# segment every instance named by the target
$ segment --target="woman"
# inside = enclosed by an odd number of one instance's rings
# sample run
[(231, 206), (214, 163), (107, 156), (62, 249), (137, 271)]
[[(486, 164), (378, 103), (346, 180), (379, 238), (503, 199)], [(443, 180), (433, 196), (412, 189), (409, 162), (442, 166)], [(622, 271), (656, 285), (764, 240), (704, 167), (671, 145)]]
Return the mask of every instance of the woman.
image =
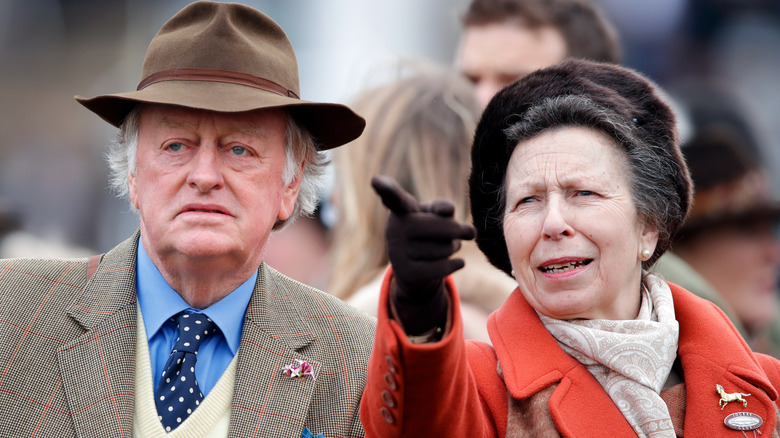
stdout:
[[(426, 203), (440, 196), (451, 200), (457, 207), (457, 220), (468, 220), (468, 194), (466, 184), (470, 168), (470, 142), (481, 111), (469, 83), (455, 74), (420, 68), (407, 76), (363, 92), (352, 106), (367, 119), (367, 130), (350, 147), (334, 152), (338, 184), (334, 199), (339, 211), (333, 242), (334, 263), (328, 292), (371, 314), (376, 314), (382, 277), (389, 263), (384, 235), (388, 214), (369, 185), (372, 176), (377, 174), (392, 175), (406, 191)], [(462, 299), (461, 314), (464, 319), (464, 333), (467, 339), (488, 341), (486, 323), (488, 315), (502, 304), (516, 286), (514, 280), (491, 265), (473, 242), (468, 242), (457, 255), (468, 260), (467, 268), (455, 274), (454, 279)]]
[(383, 286), (376, 338), (360, 415), (368, 436), (653, 436), (743, 436), (743, 432), (775, 436), (777, 386), (780, 382), (780, 367), (775, 359), (751, 352), (723, 313), (710, 303), (645, 271), (668, 247), (690, 208), (692, 185), (678, 145), (673, 113), (653, 84), (631, 70), (613, 65), (572, 60), (533, 73), (503, 90), (490, 102), (477, 128), (472, 153), (470, 196), (477, 243), (493, 264), (513, 276), (520, 286), (489, 320), (488, 329), (493, 346), (462, 340), (456, 289), (444, 276), (462, 266), (462, 261), (449, 259), (459, 240), (473, 237), (471, 228), (452, 219), (452, 206), (441, 201), (422, 205), (385, 179), (375, 178), (374, 185), (392, 212), (387, 230), (391, 267)]

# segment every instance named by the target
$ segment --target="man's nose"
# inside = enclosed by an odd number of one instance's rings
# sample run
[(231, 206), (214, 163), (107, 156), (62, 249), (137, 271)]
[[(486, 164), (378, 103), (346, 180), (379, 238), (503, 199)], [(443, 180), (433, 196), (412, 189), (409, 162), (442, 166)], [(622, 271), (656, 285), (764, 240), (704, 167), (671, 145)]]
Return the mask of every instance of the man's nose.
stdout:
[(213, 189), (222, 187), (224, 183), (223, 174), (223, 163), (217, 147), (208, 145), (200, 145), (192, 160), (192, 165), (186, 182), (191, 186), (197, 189), (202, 193), (206, 193)]

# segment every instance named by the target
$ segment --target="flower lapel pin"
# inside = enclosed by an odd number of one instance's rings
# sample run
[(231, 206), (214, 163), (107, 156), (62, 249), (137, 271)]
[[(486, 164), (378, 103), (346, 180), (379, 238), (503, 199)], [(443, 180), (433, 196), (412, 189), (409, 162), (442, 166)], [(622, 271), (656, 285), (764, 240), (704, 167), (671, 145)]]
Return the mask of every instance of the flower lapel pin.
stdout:
[(304, 378), (308, 376), (313, 380), (315, 379), (314, 372), (313, 368), (311, 364), (304, 360), (294, 359), (296, 363), (290, 364), (283, 367), (282, 374), (292, 379), (299, 379)]

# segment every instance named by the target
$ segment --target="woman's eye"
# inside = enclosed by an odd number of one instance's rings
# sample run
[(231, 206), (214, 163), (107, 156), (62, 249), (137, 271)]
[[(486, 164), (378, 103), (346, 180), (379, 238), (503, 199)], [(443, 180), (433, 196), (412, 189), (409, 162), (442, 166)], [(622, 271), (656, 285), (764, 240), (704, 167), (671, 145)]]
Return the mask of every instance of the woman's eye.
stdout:
[(234, 146), (230, 149), (233, 154), (238, 156), (246, 154), (247, 151), (246, 148), (239, 146)]
[(181, 150), (184, 147), (183, 144), (179, 143), (175, 142), (177, 143), (172, 143), (167, 146), (167, 149), (173, 152), (177, 152)]
[(532, 202), (536, 199), (532, 196), (528, 196), (528, 197), (521, 198), (518, 203), (519, 204), (523, 204)]

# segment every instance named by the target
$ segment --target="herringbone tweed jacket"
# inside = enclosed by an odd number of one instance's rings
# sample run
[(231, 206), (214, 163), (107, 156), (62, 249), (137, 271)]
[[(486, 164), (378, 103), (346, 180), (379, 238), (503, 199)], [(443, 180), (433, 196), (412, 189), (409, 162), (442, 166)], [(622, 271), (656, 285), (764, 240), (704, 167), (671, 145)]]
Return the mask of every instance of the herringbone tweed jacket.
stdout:
[[(0, 261), (0, 437), (131, 437), (133, 420), (136, 329), (136, 252), (139, 232), (106, 254), (93, 277), (87, 282), (86, 259), (56, 260), (10, 259)], [(373, 341), (375, 320), (333, 297), (292, 280), (263, 264), (245, 316), (230, 421), (229, 436), (300, 438), (304, 427), (328, 437), (357, 437), (364, 435), (357, 413), (366, 378), (366, 366)], [(298, 359), (312, 363), (316, 379), (291, 379), (282, 374), (282, 368)]]

